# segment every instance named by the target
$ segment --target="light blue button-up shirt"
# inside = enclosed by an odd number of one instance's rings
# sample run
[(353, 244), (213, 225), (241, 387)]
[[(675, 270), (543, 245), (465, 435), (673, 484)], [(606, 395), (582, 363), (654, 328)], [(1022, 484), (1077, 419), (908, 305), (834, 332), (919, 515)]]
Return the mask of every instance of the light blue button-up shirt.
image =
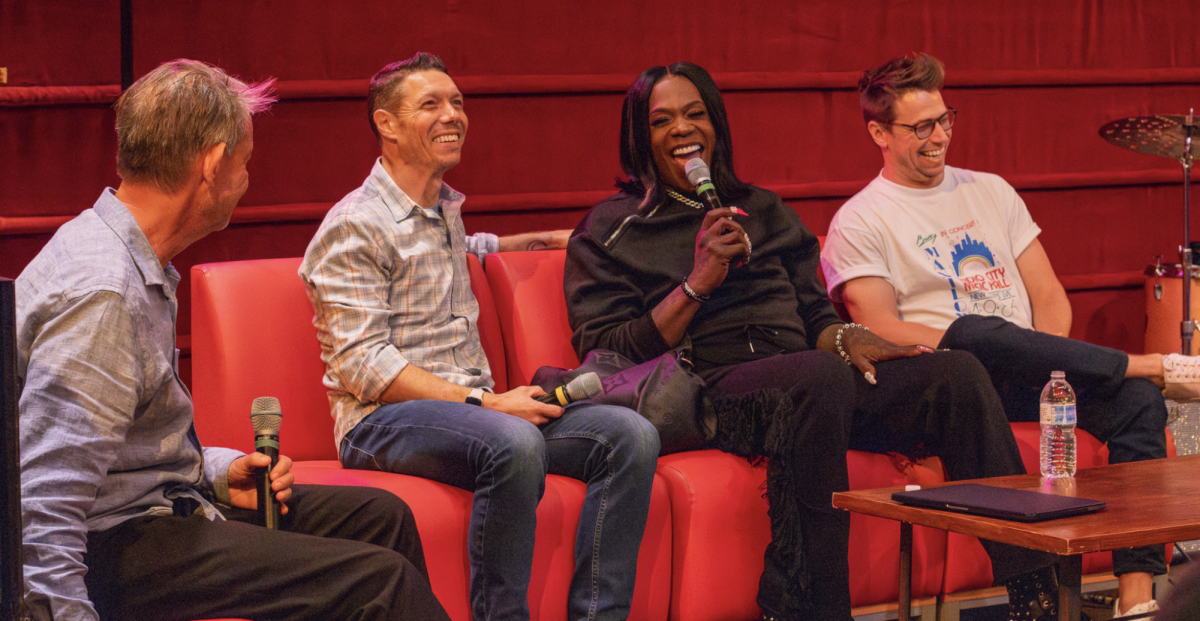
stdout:
[(162, 267), (135, 219), (109, 188), (105, 190), (92, 208), (64, 225), (16, 280), (18, 373), (23, 380), (20, 415), (25, 571), (29, 602), (36, 618), (71, 620), (97, 619), (85, 589), (83, 560), (88, 532), (108, 529), (125, 520), (145, 514), (170, 515), (176, 496), (196, 499), (210, 519), (221, 519), (210, 501), (230, 502), (226, 475), (229, 464), (242, 453), (229, 449), (201, 449), (192, 426), (193, 411), (190, 395), (178, 377), (175, 329), (179, 275), (172, 266)]

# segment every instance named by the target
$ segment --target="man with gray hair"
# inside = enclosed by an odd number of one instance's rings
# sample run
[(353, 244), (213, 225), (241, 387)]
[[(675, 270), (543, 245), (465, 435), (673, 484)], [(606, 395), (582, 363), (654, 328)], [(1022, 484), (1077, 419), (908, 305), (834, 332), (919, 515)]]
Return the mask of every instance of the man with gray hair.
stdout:
[(252, 115), (271, 106), (270, 82), (250, 86), (205, 63), (180, 59), (161, 65), (134, 84), (116, 103), (120, 188), (104, 190), (94, 206), (63, 226), (17, 279), (18, 376), (24, 381), (20, 400), (26, 596), (34, 618), (76, 621), (100, 619), (195, 619), (233, 616), (260, 619), (449, 619), (430, 590), (420, 541), (408, 506), (386, 491), (363, 488), (292, 485), (291, 460), (282, 456), (270, 475), (272, 491), (282, 506), (279, 531), (256, 526), (256, 472), (272, 463), (267, 455), (201, 447), (193, 427), (191, 396), (178, 378), (175, 324), (179, 275), (169, 261), (188, 245), (226, 226), (248, 183), (246, 166), (253, 148)]

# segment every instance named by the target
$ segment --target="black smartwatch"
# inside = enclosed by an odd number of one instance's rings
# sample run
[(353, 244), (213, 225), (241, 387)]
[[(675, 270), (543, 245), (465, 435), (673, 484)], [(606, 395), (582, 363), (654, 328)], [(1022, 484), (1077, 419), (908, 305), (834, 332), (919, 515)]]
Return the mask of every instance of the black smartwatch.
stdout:
[(465, 403), (476, 406), (483, 407), (483, 398), (484, 392), (482, 388), (473, 388), (466, 398)]

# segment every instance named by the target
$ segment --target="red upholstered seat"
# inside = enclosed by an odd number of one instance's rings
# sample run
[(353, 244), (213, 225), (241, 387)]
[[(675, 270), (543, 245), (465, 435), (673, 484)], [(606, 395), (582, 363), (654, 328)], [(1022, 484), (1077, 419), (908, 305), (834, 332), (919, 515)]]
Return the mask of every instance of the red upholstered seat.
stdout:
[[(200, 265), (193, 268), (193, 367), (197, 428), (203, 442), (251, 450), (252, 442), (247, 416), (252, 398), (268, 394), (280, 398), (285, 414), (281, 437), (285, 452), (300, 460), (294, 468), (299, 482), (378, 486), (395, 492), (412, 504), (426, 549), (434, 591), (456, 621), (469, 619), (465, 536), (471, 501), (471, 493), (416, 477), (345, 469), (337, 462), (312, 311), (297, 273), (299, 258)], [(766, 502), (762, 496), (766, 470), (728, 454), (710, 450), (671, 455), (660, 459), (646, 533), (641, 547), (631, 620), (662, 620), (695, 621), (753, 618), (758, 613), (755, 599), (763, 552), (770, 536)], [(473, 289), (481, 305), (480, 334), (499, 389), (526, 384), (539, 365), (576, 366), (562, 291), (564, 251), (506, 253), (487, 257), (486, 281), (478, 263), (469, 257)], [(539, 511), (530, 601), (534, 620), (565, 619), (566, 593), (573, 565), (573, 544), (585, 487), (578, 481), (550, 475)], [(975, 539), (917, 527), (914, 532), (914, 595), (919, 597), (985, 587), (991, 584), (990, 562)], [(850, 559), (852, 604), (857, 607), (894, 602), (898, 596), (898, 526), (892, 521), (851, 515)], [(934, 460), (919, 482), (905, 477), (915, 473), (885, 456), (851, 451), (846, 456), (852, 490), (942, 481), (941, 466)], [(1013, 424), (1027, 469), (1036, 469), (1038, 425)], [(1092, 435), (1079, 433), (1079, 468), (1105, 464), (1106, 454)], [(1111, 569), (1111, 554), (1086, 555), (1085, 573)]]
[[(333, 443), (333, 423), (322, 378), (324, 373), (311, 307), (298, 274), (299, 257), (198, 265), (193, 268), (193, 383), (197, 430), (203, 443), (249, 451), (254, 447), (248, 417), (253, 398), (268, 395), (279, 398), (285, 418), (280, 437), (283, 451), (297, 461), (294, 467), (297, 482), (376, 486), (394, 492), (412, 506), (424, 544), (434, 592), (455, 621), (470, 620), (466, 537), (471, 501), (470, 492), (420, 478), (386, 473), (342, 469)], [(574, 537), (584, 493), (583, 483), (551, 474), (538, 513), (538, 528), (529, 598), (534, 620), (565, 619), (567, 594), (574, 564)], [(481, 306), (480, 335), (500, 388), (507, 385), (496, 319), (479, 262), (468, 256), (474, 290)], [(665, 491), (660, 491), (650, 523), (664, 533), (656, 539), (666, 552), (644, 554), (649, 574), (657, 557), (665, 565), (669, 556), (669, 518)], [(637, 617), (649, 620), (666, 618), (666, 595), (644, 605), (661, 608), (661, 614)], [(669, 580), (669, 574), (647, 577), (646, 584)], [(643, 600), (651, 600), (641, 588)]]
[(571, 345), (571, 330), (568, 322), (563, 287), (565, 250), (513, 252), (487, 255), (486, 271), (503, 337), (509, 384), (513, 386), (527, 385), (539, 366), (578, 367), (579, 361)]
[[(193, 267), (192, 334), (193, 364), (193, 388), (197, 430), (205, 444), (253, 450), (248, 415), (253, 398), (266, 395), (279, 397), (284, 415), (281, 440), (288, 455), (295, 460), (338, 459), (333, 439), (333, 421), (323, 381), (325, 369), (313, 321), (313, 311), (298, 273), (300, 257), (204, 264)], [(481, 305), (480, 330), (482, 342), (500, 389), (506, 386), (503, 349), (490, 293), (480, 265), (473, 255), (467, 255), (473, 290)]]
[[(767, 503), (762, 497), (765, 469), (751, 468), (745, 460), (717, 451), (699, 451), (666, 456), (659, 460), (659, 475), (665, 480), (670, 496), (674, 543), (671, 597), (672, 620), (700, 621), (751, 618), (759, 614), (754, 595), (763, 565), (762, 555), (770, 537)], [(486, 268), (503, 334), (510, 385), (526, 384), (539, 366), (574, 367), (579, 361), (570, 345), (571, 331), (567, 320), (562, 285), (564, 251), (494, 253), (486, 258)], [(854, 515), (852, 519), (851, 553), (852, 601), (856, 607), (898, 600), (898, 560), (899, 530), (894, 522)], [(940, 590), (945, 546), (945, 533), (918, 528), (914, 537), (916, 550), (914, 593), (920, 596), (937, 594)], [(852, 451), (847, 454), (852, 489), (906, 484), (905, 478), (888, 457)]]
[[(548, 251), (511, 252), (487, 255), (485, 267), (503, 339), (509, 386), (527, 385), (538, 367), (548, 365), (571, 368), (579, 364), (570, 344), (571, 333), (567, 320), (562, 285), (565, 250)], [(655, 480), (649, 518), (639, 553), (638, 573), (630, 619), (666, 619), (670, 602), (672, 533), (672, 521), (665, 483), (659, 475)]]

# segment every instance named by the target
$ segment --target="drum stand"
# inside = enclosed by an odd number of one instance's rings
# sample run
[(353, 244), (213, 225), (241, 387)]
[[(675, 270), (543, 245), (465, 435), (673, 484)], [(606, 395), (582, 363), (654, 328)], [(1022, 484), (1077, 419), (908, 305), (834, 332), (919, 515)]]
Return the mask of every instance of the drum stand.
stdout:
[(1181, 354), (1190, 355), (1193, 336), (1197, 323), (1191, 319), (1191, 289), (1193, 253), (1190, 244), (1190, 173), (1194, 157), (1193, 151), (1193, 136), (1196, 126), (1192, 110), (1185, 116), (1156, 115), (1149, 117), (1133, 117), (1110, 122), (1100, 128), (1101, 137), (1117, 146), (1142, 153), (1175, 159), (1182, 164), (1184, 176), (1183, 244), (1179, 247), (1180, 269), (1183, 285), (1182, 295), (1183, 311), (1180, 332), (1182, 339)]
[(1184, 180), (1183, 191), (1184, 206), (1183, 213), (1183, 243), (1179, 248), (1183, 278), (1183, 312), (1181, 325), (1182, 349), (1181, 354), (1186, 355), (1191, 355), (1191, 344), (1196, 323), (1191, 318), (1191, 304), (1192, 250), (1189, 242), (1190, 230), (1189, 210), (1190, 206), (1190, 173), (1193, 161), (1191, 150), (1192, 140), (1194, 129), (1194, 117), (1190, 110), (1183, 125), (1185, 135), (1183, 152), (1179, 159), (1183, 167)]

